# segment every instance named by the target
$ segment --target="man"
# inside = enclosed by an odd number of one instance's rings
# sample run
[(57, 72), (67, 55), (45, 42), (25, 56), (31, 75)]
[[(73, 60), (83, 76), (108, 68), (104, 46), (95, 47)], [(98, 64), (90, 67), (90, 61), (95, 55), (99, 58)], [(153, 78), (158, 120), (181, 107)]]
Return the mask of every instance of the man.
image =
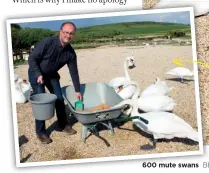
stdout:
[[(28, 60), (29, 66), (28, 74), (30, 83), (33, 89), (33, 94), (41, 93), (45, 93), (45, 85), (50, 92), (55, 94), (58, 98), (55, 103), (56, 113), (58, 121), (58, 131), (64, 131), (71, 135), (77, 133), (71, 126), (67, 124), (67, 117), (65, 113), (65, 109), (64, 100), (62, 94), (59, 80), (60, 78), (58, 71), (61, 68), (66, 64), (68, 66), (77, 97), (80, 101), (82, 98), (80, 91), (80, 82), (78, 73), (76, 53), (70, 45), (69, 43), (73, 38), (75, 34), (76, 30), (76, 26), (70, 22), (66, 22), (61, 25), (59, 36), (48, 37), (39, 42), (31, 53)], [(45, 121), (35, 120), (36, 129), (36, 133), (38, 138), (42, 143), (47, 144), (51, 143), (52, 139), (47, 135), (45, 127)]]

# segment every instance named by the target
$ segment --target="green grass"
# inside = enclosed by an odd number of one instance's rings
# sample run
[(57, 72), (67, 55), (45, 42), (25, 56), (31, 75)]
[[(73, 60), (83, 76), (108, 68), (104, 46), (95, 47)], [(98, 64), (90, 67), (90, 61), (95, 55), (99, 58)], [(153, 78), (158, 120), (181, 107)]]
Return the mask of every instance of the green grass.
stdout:
[(130, 37), (136, 37), (152, 35), (164, 35), (170, 31), (173, 30), (183, 31), (189, 34), (191, 33), (189, 25), (179, 24), (170, 23), (150, 22), (130, 22), (132, 23), (127, 23), (111, 24), (95, 26), (88, 27), (82, 28), (78, 28), (76, 36), (76, 40), (84, 40), (98, 38), (106, 38), (114, 36)]
[(135, 43), (130, 42), (128, 39), (134, 39), (142, 37), (148, 37), (163, 36), (167, 35), (168, 32), (173, 31), (181, 31), (186, 33), (187, 34), (183, 37), (179, 37), (182, 39), (187, 39), (191, 38), (191, 32), (190, 25), (178, 24), (171, 23), (153, 22), (129, 22), (131, 23), (126, 23), (110, 24), (93, 26), (89, 27), (79, 28), (78, 27), (75, 39), (72, 43), (72, 44), (75, 49), (80, 49), (93, 48), (104, 45), (110, 45), (111, 43), (119, 46), (122, 45), (126, 44), (133, 45), (139, 45), (143, 42), (145, 42), (148, 40), (135, 40)]
[(102, 44), (97, 44), (93, 45), (88, 43), (86, 44), (79, 44), (73, 45), (71, 46), (75, 49), (83, 49), (94, 48), (104, 45)]
[(15, 60), (13, 61), (14, 67), (17, 67), (19, 65), (27, 64), (27, 61), (23, 60), (25, 59), (21, 59), (19, 60)]

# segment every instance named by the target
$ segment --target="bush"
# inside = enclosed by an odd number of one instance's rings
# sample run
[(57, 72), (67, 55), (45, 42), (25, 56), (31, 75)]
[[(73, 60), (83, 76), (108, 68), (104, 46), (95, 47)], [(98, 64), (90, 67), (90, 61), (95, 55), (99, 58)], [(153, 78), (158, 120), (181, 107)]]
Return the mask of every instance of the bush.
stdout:
[(19, 65), (27, 64), (27, 61), (23, 59), (17, 59), (19, 60), (14, 60), (13, 63), (14, 67), (18, 66)]
[(186, 33), (182, 31), (178, 31), (172, 30), (174, 31), (169, 31), (166, 35), (166, 36), (177, 37), (182, 37), (186, 35)]

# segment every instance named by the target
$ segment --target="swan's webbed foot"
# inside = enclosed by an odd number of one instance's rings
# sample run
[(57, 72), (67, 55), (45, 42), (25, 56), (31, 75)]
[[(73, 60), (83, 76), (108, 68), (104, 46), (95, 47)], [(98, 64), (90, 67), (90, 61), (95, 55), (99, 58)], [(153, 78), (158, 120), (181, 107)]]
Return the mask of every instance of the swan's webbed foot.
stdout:
[(182, 78), (180, 78), (180, 82), (183, 83), (184, 83), (184, 79)]
[(145, 151), (154, 150), (156, 148), (157, 140), (158, 139), (149, 139), (153, 144), (154, 145), (147, 144), (140, 147), (141, 150), (147, 150)]
[(156, 147), (157, 141), (157, 139), (153, 139), (153, 149), (157, 148)]
[(180, 82), (184, 84), (189, 84), (186, 82), (185, 81), (183, 78), (180, 78)]

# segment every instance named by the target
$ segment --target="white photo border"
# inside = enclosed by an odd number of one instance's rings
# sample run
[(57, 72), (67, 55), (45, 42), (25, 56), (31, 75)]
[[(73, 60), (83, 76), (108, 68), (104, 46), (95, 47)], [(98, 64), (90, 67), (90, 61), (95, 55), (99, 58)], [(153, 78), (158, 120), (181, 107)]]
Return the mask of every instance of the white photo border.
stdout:
[[(153, 154), (128, 156), (105, 157), (101, 158), (92, 158), (84, 159), (68, 160), (50, 161), (38, 162), (20, 163), (19, 151), (18, 132), (17, 116), (16, 103), (13, 97), (12, 98), (13, 122), (15, 140), (16, 162), (16, 166), (19, 167), (40, 166), (47, 165), (70, 164), (75, 163), (83, 163), (90, 162), (109, 161), (129, 160), (138, 159), (144, 159), (162, 157), (181, 156), (198, 155), (203, 154), (203, 146), (202, 125), (201, 120), (200, 99), (199, 90), (198, 69), (198, 65), (194, 61), (193, 66), (194, 70), (195, 86), (196, 109), (197, 111), (197, 119), (199, 138), (199, 151), (180, 152), (170, 153)], [(10, 69), (11, 95), (14, 95), (14, 83), (13, 56), (12, 49), (11, 28), (11, 24), (14, 23), (37, 22), (45, 21), (66, 20), (79, 19), (105, 17), (125, 16), (132, 15), (147, 14), (151, 14), (175, 12), (186, 12), (186, 11), (190, 12), (190, 20), (191, 28), (192, 44), (193, 60), (197, 62), (196, 42), (195, 29), (194, 16), (194, 12), (193, 7), (184, 7), (182, 8), (173, 8), (163, 9), (141, 10), (136, 11), (116, 12), (95, 13), (93, 14), (71, 15), (67, 16), (54, 16), (46, 17), (30, 18), (14, 19), (10, 19), (6, 20), (7, 29), (8, 49), (9, 61)]]

